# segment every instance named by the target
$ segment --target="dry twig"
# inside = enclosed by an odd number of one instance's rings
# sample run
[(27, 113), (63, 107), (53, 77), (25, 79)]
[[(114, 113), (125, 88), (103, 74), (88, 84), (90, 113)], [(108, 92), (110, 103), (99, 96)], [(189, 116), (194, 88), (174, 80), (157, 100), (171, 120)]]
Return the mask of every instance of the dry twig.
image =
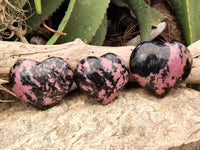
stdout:
[[(106, 53), (114, 53), (120, 56), (125, 60), (127, 68), (128, 66), (129, 68), (129, 59), (134, 47), (134, 46), (109, 47), (103, 46), (96, 46), (88, 45), (83, 42), (79, 39), (76, 39), (75, 41), (63, 44), (57, 45), (34, 45), (17, 42), (12, 42), (0, 41), (0, 54), (1, 52), (0, 59), (0, 84), (4, 84), (8, 82), (8, 78), (10, 69), (17, 61), (24, 59), (32, 59), (37, 61), (41, 61), (46, 59), (47, 58), (55, 56), (64, 58), (71, 66), (73, 70), (80, 61), (82, 59), (88, 56), (96, 56), (98, 57)], [(185, 82), (186, 83), (191, 83), (200, 84), (200, 41), (197, 42), (188, 47), (193, 57), (193, 63), (192, 70), (189, 76)], [(129, 81), (134, 81), (131, 75)]]

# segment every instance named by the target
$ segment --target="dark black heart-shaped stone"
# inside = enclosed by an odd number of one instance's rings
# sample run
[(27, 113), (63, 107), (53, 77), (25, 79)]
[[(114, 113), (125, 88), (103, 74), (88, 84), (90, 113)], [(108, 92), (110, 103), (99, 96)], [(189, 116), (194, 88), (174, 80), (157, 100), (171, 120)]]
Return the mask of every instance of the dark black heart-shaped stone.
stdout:
[(33, 60), (29, 60), (29, 59), (19, 61), (11, 68), (9, 76), (10, 77), (9, 81), (12, 88), (12, 90), (20, 99), (33, 105), (41, 109), (46, 109), (60, 102), (63, 97), (69, 90), (73, 82), (73, 72), (69, 65), (66, 61), (61, 58), (56, 57), (52, 57), (48, 59), (47, 59), (40, 63), (37, 62)]
[(136, 47), (132, 53), (130, 59), (130, 69), (131, 73), (135, 79), (140, 85), (149, 89), (158, 95), (162, 97), (166, 95), (170, 90), (171, 88), (185, 80), (188, 76), (191, 70), (192, 64), (192, 59), (191, 55), (189, 51), (183, 44), (179, 43), (167, 43), (163, 45), (158, 45), (154, 43), (150, 42), (144, 42)]
[(97, 101), (101, 101), (103, 105), (104, 104), (107, 104), (115, 98), (120, 90), (128, 81), (128, 71), (123, 62), (122, 58), (114, 54), (110, 53), (104, 55), (99, 58), (95, 57), (88, 57), (82, 60), (81, 61), (77, 66), (74, 72), (76, 83), (77, 85), (83, 92), (92, 97)]

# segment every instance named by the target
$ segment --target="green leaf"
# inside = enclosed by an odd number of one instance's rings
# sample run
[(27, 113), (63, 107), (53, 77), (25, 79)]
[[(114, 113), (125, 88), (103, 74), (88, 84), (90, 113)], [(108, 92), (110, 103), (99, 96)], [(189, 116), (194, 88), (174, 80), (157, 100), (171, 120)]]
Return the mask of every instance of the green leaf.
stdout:
[(164, 19), (164, 17), (161, 13), (154, 9), (148, 6), (144, 1), (145, 0), (121, 0), (125, 3), (128, 4), (128, 5), (133, 12), (136, 17), (137, 20), (139, 25), (141, 37), (141, 42), (148, 41), (150, 40), (150, 36), (151, 28), (152, 26), (156, 26), (160, 21)]
[(18, 0), (19, 3), (22, 8), (28, 1), (29, 0)]
[[(42, 8), (42, 12), (41, 17), (42, 15), (43, 20), (45, 20), (55, 12), (62, 3), (65, 0), (42, 0), (41, 2)], [(28, 28), (28, 33), (32, 32), (31, 31), (36, 29), (41, 23), (39, 18), (37, 14), (35, 9), (35, 5), (33, 0), (30, 0), (31, 7), (32, 7), (34, 11), (32, 11), (26, 16), (30, 16), (33, 12), (35, 14), (31, 16), (27, 21), (27, 25), (31, 27), (32, 28)]]
[(157, 26), (161, 21), (165, 19), (165, 17), (162, 13), (155, 9), (150, 7), (151, 21), (151, 25), (155, 27), (157, 27)]
[[(150, 12), (151, 24), (152, 26), (157, 27), (157, 26), (161, 21), (165, 19), (165, 17), (162, 13), (155, 9), (151, 7), (149, 7)], [(114, 4), (120, 7), (126, 7), (130, 9), (131, 11), (131, 13), (132, 17), (136, 18), (133, 12), (133, 10), (126, 2), (125, 4), (126, 0), (111, 0)], [(131, 0), (133, 1), (135, 0)]]
[[(70, 0), (67, 11), (60, 24), (59, 25), (58, 30), (56, 31), (62, 32), (66, 26), (69, 20), (71, 14), (74, 8), (74, 7), (76, 0)], [(56, 41), (60, 36), (60, 34), (56, 33), (49, 39), (49, 41), (45, 44), (47, 45), (51, 45), (55, 43)]]
[(36, 10), (37, 14), (42, 14), (41, 0), (34, 0)]
[(119, 7), (128, 7), (129, 9), (129, 6), (124, 2), (122, 1), (124, 0), (111, 0), (112, 2), (113, 3)]
[(93, 37), (96, 33), (97, 30), (102, 22), (103, 19), (107, 9), (110, 0), (77, 0), (77, 2), (76, 2), (73, 10), (68, 23), (66, 27), (63, 32), (67, 33), (67, 35), (66, 36), (62, 36), (58, 39), (58, 43), (63, 43), (67, 42), (72, 41), (77, 38), (82, 38), (80, 39), (85, 40), (89, 43), (91, 42)]
[(200, 1), (198, 0), (171, 0), (173, 6), (175, 10), (176, 15), (181, 25), (182, 32), (188, 46), (192, 43), (200, 39), (200, 30), (199, 26), (200, 22)]
[(96, 32), (95, 36), (93, 37), (91, 42), (88, 44), (95, 45), (102, 45), (105, 39), (105, 38), (107, 31), (107, 16), (105, 13), (105, 16), (102, 22), (102, 23)]

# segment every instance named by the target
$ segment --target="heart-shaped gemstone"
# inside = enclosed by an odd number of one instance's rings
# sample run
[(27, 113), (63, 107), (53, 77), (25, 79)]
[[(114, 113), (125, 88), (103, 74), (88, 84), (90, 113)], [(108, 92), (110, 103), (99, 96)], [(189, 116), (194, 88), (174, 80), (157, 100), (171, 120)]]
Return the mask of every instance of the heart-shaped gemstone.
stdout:
[(55, 57), (51, 57), (39, 63), (33, 60), (27, 59), (19, 61), (11, 68), (9, 76), (11, 78), (9, 79), (12, 90), (20, 99), (33, 105), (41, 109), (46, 109), (60, 102), (63, 97), (69, 90), (73, 82), (73, 72), (69, 65), (66, 61), (61, 58)]
[(104, 55), (99, 58), (95, 57), (88, 57), (82, 60), (81, 61), (77, 66), (74, 72), (76, 83), (77, 85), (83, 92), (92, 97), (97, 101), (99, 101), (103, 104), (107, 104), (115, 98), (120, 90), (128, 81), (128, 71), (124, 64), (124, 61), (118, 56), (112, 53), (109, 53)]
[(167, 43), (161, 46), (151, 42), (144, 42), (136, 47), (132, 53), (130, 59), (130, 69), (131, 73), (135, 79), (140, 85), (149, 89), (161, 97), (163, 97), (169, 92), (171, 88), (178, 84), (179, 84), (185, 80), (188, 76), (191, 70), (192, 64), (192, 57), (189, 51), (183, 44), (179, 43)]

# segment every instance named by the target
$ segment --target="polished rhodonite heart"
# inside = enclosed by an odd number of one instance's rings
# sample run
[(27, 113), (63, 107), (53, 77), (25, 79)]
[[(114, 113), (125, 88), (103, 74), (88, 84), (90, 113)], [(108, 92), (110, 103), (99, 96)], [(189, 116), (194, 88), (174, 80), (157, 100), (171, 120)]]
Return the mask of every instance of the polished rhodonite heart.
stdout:
[(128, 71), (123, 62), (122, 58), (114, 54), (110, 53), (104, 55), (99, 58), (95, 57), (88, 57), (82, 60), (81, 61), (77, 66), (74, 72), (76, 83), (79, 88), (85, 93), (92, 97), (97, 101), (101, 101), (102, 104), (106, 104), (113, 100), (118, 94), (118, 93), (123, 86), (128, 82)]
[(130, 69), (131, 73), (135, 79), (140, 85), (149, 89), (161, 97), (165, 96), (170, 90), (173, 87), (178, 84), (179, 84), (187, 78), (191, 70), (192, 64), (192, 59), (191, 55), (189, 51), (185, 46), (180, 43), (167, 43), (163, 45), (158, 45), (151, 42), (144, 42), (136, 47), (132, 53), (130, 59)]
[(46, 109), (60, 102), (63, 97), (69, 90), (73, 82), (73, 72), (69, 65), (66, 61), (61, 58), (56, 57), (52, 57), (48, 59), (47, 59), (40, 63), (36, 62), (37, 61), (27, 59), (19, 61), (11, 68), (9, 76), (11, 78), (9, 79), (12, 90), (20, 99), (33, 105), (41, 109)]

